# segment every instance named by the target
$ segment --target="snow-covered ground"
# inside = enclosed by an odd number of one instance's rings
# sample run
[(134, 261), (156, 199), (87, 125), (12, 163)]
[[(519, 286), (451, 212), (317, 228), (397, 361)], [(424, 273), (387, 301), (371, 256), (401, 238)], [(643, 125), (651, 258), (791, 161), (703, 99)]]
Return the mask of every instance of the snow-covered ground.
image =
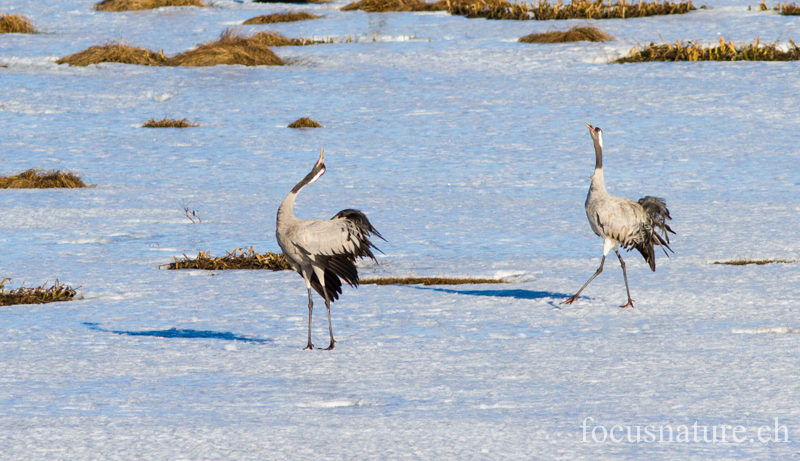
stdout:
[[(787, 459), (800, 457), (799, 264), (731, 266), (710, 263), (734, 258), (800, 259), (800, 63), (695, 63), (607, 64), (637, 44), (690, 39), (703, 42), (800, 39), (800, 19), (749, 10), (744, 0), (709, 2), (709, 9), (678, 16), (595, 22), (619, 41), (602, 44), (531, 45), (514, 42), (522, 35), (583, 22), (490, 21), (434, 14), (339, 12), (344, 0), (325, 5), (293, 6), (218, 1), (214, 8), (97, 13), (91, 1), (4, 0), (0, 11), (26, 14), (43, 34), (0, 36), (0, 164), (0, 175), (32, 168), (74, 170), (97, 187), (80, 190), (1, 190), (0, 198), (0, 277), (13, 277), (7, 288), (58, 280), (81, 288), (81, 301), (0, 308), (0, 460), (79, 459)], [(328, 217), (345, 207), (360, 208), (387, 239), (379, 265), (362, 265), (361, 275), (428, 275), (505, 277), (511, 284), (440, 287), (402, 286), (348, 288), (332, 310), (338, 347), (332, 352), (305, 351), (306, 292), (299, 275), (289, 272), (247, 271), (210, 272), (158, 270), (175, 256), (253, 246), (259, 252), (279, 250), (274, 238), (275, 211), (288, 190), (308, 172), (324, 145), (328, 173), (301, 193), (295, 210), (300, 217)], [(626, 297), (621, 272), (613, 257), (575, 306), (558, 306), (595, 271), (603, 244), (590, 230), (582, 207), (595, 159), (584, 121), (604, 128), (608, 191), (631, 199), (653, 194), (668, 200), (676, 232), (671, 259), (660, 256), (653, 275), (637, 253), (625, 253), (636, 309), (621, 309)], [(259, 14), (290, 10), (315, 11), (322, 20), (241, 28), (246, 31), (277, 30), (291, 37), (333, 37), (357, 42), (274, 49), (297, 64), (285, 67), (154, 68), (109, 64), (80, 68), (54, 65), (55, 59), (116, 38), (171, 55), (217, 37), (222, 30)], [(144, 120), (166, 116), (195, 120), (201, 127), (182, 130), (139, 129)], [(324, 309), (318, 300), (314, 328), (316, 345), (328, 344)], [(307, 115), (326, 128), (294, 131), (284, 126)], [(183, 214), (182, 203), (199, 212), (203, 222), (192, 224)], [(658, 430), (673, 429), (674, 442), (660, 442)]]

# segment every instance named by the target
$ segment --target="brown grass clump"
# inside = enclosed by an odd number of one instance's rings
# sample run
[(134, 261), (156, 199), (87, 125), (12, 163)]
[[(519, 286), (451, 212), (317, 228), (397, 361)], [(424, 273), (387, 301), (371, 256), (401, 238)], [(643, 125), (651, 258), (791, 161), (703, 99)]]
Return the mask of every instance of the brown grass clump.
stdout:
[(404, 285), (423, 285), (427, 286), (434, 285), (449, 285), (472, 284), (492, 284), (507, 283), (501, 280), (480, 278), (460, 278), (438, 277), (383, 277), (381, 278), (368, 278), (359, 280), (360, 284), (389, 285), (393, 285), (397, 284)]
[(588, 1), (579, 1), (566, 5), (560, 0), (555, 4), (551, 4), (545, 0), (540, 0), (538, 4), (532, 7), (530, 11), (536, 20), (565, 19), (605, 19), (616, 18), (623, 19), (659, 15), (684, 14), (696, 9), (690, 0), (678, 3), (667, 1), (661, 3), (657, 0), (650, 2), (640, 1), (636, 3), (629, 3), (625, 0), (621, 0), (613, 4), (604, 0)]
[(800, 6), (794, 3), (789, 4), (784, 4), (781, 6), (775, 8), (780, 10), (780, 15), (800, 15)]
[(320, 16), (306, 12), (285, 12), (259, 16), (249, 19), (242, 24), (245, 25), (251, 25), (268, 24), (286, 22), (292, 22), (320, 18)]
[(167, 7), (187, 6), (204, 7), (208, 5), (199, 0), (104, 0), (94, 6), (97, 11), (109, 11), (113, 12), (154, 9), (158, 8)]
[(691, 42), (677, 42), (673, 45), (665, 44), (659, 45), (651, 44), (643, 48), (635, 47), (628, 56), (616, 60), (615, 63), (626, 63), (660, 61), (787, 61), (800, 60), (800, 49), (791, 39), (789, 51), (778, 50), (775, 44), (763, 45), (757, 38), (755, 42), (736, 47), (732, 41), (726, 43), (723, 36), (717, 46), (707, 47)]
[(180, 54), (168, 60), (167, 65), (199, 67), (225, 64), (232, 65), (236, 64), (249, 66), (268, 65), (286, 65), (287, 63), (282, 60), (269, 49), (263, 33), (247, 36), (243, 35), (232, 29), (228, 29), (222, 33), (217, 41), (204, 44), (192, 50)]
[(303, 117), (288, 125), (289, 128), (318, 128), (323, 126), (315, 121), (307, 117)]
[(154, 128), (182, 128), (195, 127), (199, 126), (198, 124), (189, 122), (188, 119), (169, 119), (166, 117), (161, 120), (157, 120), (153, 118), (146, 121), (141, 127)]
[(153, 66), (162, 65), (168, 60), (160, 50), (158, 53), (152, 51), (128, 45), (121, 42), (107, 43), (103, 45), (94, 46), (82, 51), (57, 60), (55, 64), (67, 64), (73, 66), (86, 66), (106, 62), (110, 62), (139, 65), (148, 65)]
[(440, 11), (444, 9), (437, 4), (433, 4), (420, 0), (359, 0), (345, 6), (340, 9), (342, 11), (350, 11), (359, 10), (367, 12), (383, 13), (384, 12), (404, 12), (427, 11)]
[(528, 35), (521, 38), (517, 41), (525, 43), (558, 43), (582, 41), (601, 42), (614, 41), (613, 37), (593, 26), (576, 26), (564, 31), (550, 31), (543, 33), (537, 33)]
[(267, 31), (254, 35), (251, 39), (261, 45), (266, 46), (303, 46), (323, 43), (327, 43), (323, 40), (318, 40), (299, 38), (288, 38), (277, 32), (271, 31)]
[(209, 254), (201, 251), (195, 259), (191, 259), (184, 254), (182, 259), (174, 258), (174, 262), (167, 265), (167, 269), (175, 270), (182, 269), (219, 270), (248, 269), (267, 269), (275, 271), (284, 270), (293, 270), (283, 255), (270, 252), (263, 254), (259, 254), (254, 251), (252, 246), (249, 250), (235, 249), (231, 252), (226, 252), (226, 256), (222, 257), (213, 257)]
[(738, 259), (740, 260), (720, 261), (716, 261), (712, 264), (721, 265), (732, 265), (736, 266), (753, 265), (763, 265), (777, 263), (793, 263), (798, 261), (793, 260), (781, 259), (766, 259), (760, 260)]
[(0, 33), (34, 33), (36, 32), (31, 22), (24, 15), (18, 14), (12, 14), (0, 13)]
[(19, 287), (18, 289), (6, 291), (3, 284), (11, 278), (5, 278), (0, 283), (0, 306), (4, 306), (26, 304), (40, 304), (54, 302), (68, 301), (73, 299), (77, 293), (75, 289), (61, 284), (56, 280), (53, 286), (47, 289), (43, 286), (32, 288)]
[(30, 169), (20, 174), (6, 177), (0, 177), (0, 189), (34, 189), (57, 188), (83, 188), (88, 187), (81, 179), (81, 178), (73, 173), (57, 171), (53, 172), (41, 172), (35, 169)]

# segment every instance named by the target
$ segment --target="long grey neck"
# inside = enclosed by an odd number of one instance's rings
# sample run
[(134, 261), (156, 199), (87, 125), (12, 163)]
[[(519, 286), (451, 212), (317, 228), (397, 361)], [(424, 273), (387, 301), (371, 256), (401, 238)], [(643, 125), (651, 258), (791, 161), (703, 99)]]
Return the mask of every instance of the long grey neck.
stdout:
[(602, 145), (600, 144), (600, 140), (597, 138), (593, 138), (593, 140), (596, 156), (596, 169), (602, 169), (603, 165), (602, 164)]
[(590, 188), (590, 192), (606, 192), (604, 181), (603, 169), (602, 162), (602, 146), (598, 139), (594, 139), (594, 144), (596, 155), (596, 166), (593, 175), (591, 176), (592, 180)]

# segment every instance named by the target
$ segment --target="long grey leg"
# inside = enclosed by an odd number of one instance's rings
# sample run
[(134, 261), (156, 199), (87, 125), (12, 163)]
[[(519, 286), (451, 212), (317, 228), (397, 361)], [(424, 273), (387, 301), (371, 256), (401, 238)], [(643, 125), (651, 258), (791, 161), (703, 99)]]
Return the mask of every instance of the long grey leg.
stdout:
[(572, 304), (578, 297), (581, 292), (589, 285), (591, 281), (595, 278), (602, 272), (605, 259), (605, 254), (601, 261), (601, 263), (595, 274), (591, 276), (589, 280), (581, 287), (575, 295), (561, 303), (559, 305), (568, 304)]
[(332, 350), (336, 343), (333, 336), (332, 327), (330, 307), (330, 300), (326, 291), (323, 284), (323, 290), (327, 311), (329, 325), (330, 341), (330, 345), (324, 350)]
[(625, 282), (627, 295), (628, 299), (628, 303), (623, 306), (619, 306), (622, 308), (633, 307), (633, 301), (631, 298), (629, 287), (627, 279), (626, 268), (625, 264), (620, 254), (616, 248), (615, 252), (617, 255), (621, 265)]
[(308, 332), (308, 341), (307, 346), (304, 350), (310, 350), (314, 348), (314, 347), (311, 341), (311, 328), (312, 318), (313, 306), (312, 293), (311, 288), (308, 288), (308, 294), (309, 302), (308, 307), (309, 311)]

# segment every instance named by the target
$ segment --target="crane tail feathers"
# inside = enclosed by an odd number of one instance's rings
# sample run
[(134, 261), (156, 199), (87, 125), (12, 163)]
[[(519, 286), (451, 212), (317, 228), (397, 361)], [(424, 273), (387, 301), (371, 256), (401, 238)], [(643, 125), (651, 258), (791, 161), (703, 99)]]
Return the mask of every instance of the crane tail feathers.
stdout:
[(660, 198), (647, 196), (638, 200), (639, 205), (641, 205), (647, 217), (647, 221), (643, 228), (645, 235), (643, 240), (635, 246), (649, 265), (652, 271), (655, 271), (656, 267), (654, 247), (659, 246), (668, 258), (667, 250), (673, 252), (669, 245), (669, 233), (676, 234), (666, 222), (672, 219), (670, 213), (664, 200)]

